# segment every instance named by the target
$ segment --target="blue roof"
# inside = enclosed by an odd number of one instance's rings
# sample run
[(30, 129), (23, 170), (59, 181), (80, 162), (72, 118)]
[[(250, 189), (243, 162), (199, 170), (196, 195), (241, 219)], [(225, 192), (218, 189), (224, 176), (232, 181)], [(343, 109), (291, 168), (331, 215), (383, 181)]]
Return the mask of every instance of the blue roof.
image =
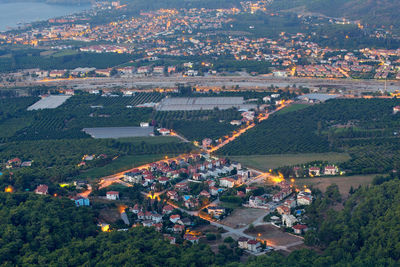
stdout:
[(192, 197), (188, 195), (184, 195), (186, 196), (183, 196), (185, 200), (187, 200), (191, 198)]
[(0, 176), (4, 173), (0, 172)]

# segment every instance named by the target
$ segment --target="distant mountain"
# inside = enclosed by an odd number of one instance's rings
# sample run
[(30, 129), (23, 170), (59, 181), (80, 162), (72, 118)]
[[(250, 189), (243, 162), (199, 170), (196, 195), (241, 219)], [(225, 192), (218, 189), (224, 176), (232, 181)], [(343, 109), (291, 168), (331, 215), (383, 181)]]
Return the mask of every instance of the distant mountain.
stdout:
[(332, 17), (343, 17), (355, 20), (360, 20), (365, 23), (378, 26), (394, 26), (392, 27), (400, 26), (399, 12), (400, 8), (400, 0), (277, 0), (271, 5), (276, 9), (288, 9), (296, 7), (304, 6), (307, 11), (320, 13)]

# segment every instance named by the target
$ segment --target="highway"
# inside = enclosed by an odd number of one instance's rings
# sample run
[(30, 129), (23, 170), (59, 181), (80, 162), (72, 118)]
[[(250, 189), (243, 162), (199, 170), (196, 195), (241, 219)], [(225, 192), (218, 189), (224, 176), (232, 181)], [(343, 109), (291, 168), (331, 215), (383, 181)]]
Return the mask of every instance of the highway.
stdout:
[[(283, 88), (296, 84), (297, 88), (301, 86), (315, 89), (327, 87), (341, 89), (345, 88), (348, 91), (355, 91), (359, 92), (372, 91), (377, 91), (385, 88), (385, 81), (381, 80), (377, 80), (339, 79), (307, 78), (291, 77), (281, 78), (270, 75), (250, 76), (215, 76), (193, 77), (184, 77), (176, 75), (176, 76), (165, 77), (161, 76), (108, 78), (80, 78), (33, 80), (17, 83), (16, 86), (36, 86), (41, 84), (46, 85), (54, 85), (85, 90), (107, 88), (118, 87), (120, 86), (128, 88), (175, 88), (177, 84), (184, 84), (199, 87), (219, 89), (223, 86), (227, 88), (233, 88), (239, 86), (238, 90), (255, 89), (268, 89), (271, 85)], [(400, 86), (400, 81), (392, 80), (387, 81), (387, 90), (392, 91), (397, 90)]]

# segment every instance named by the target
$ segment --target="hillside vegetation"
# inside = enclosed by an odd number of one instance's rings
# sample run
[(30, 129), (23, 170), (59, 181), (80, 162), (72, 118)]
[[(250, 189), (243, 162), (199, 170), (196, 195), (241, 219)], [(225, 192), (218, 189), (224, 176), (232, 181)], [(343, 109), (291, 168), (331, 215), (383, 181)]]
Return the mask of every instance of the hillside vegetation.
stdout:
[(346, 202), (343, 211), (333, 211), (330, 207), (341, 200), (337, 186), (333, 185), (327, 188), (326, 193), (316, 199), (312, 206), (306, 208), (310, 218), (307, 223), (315, 229), (308, 231), (305, 237), (305, 244), (317, 246), (323, 251), (318, 253), (308, 249), (298, 250), (287, 256), (277, 253), (250, 258), (246, 263), (240, 263), (237, 258), (232, 258), (229, 249), (221, 245), (215, 255), (206, 244), (192, 245), (186, 242), (178, 246), (169, 244), (152, 228), (137, 227), (124, 232), (114, 231), (102, 234), (96, 226), (95, 214), (87, 207), (76, 208), (71, 200), (36, 195), (29, 193), (18, 194), (0, 193), (0, 262), (5, 266), (109, 266), (113, 265), (126, 266), (276, 266), (398, 266), (400, 261), (400, 228), (397, 223), (400, 210), (400, 190), (398, 177), (388, 177), (380, 181), (376, 180), (373, 186), (358, 189)]
[(276, 9), (288, 9), (300, 6), (304, 6), (308, 11), (320, 13), (332, 17), (344, 17), (355, 20), (361, 20), (365, 23), (375, 26), (383, 26), (381, 25), (389, 26), (393, 25), (395, 27), (399, 26), (400, 22), (398, 18), (398, 11), (400, 8), (400, 2), (396, 0), (285, 0), (283, 1), (275, 1), (272, 6)]

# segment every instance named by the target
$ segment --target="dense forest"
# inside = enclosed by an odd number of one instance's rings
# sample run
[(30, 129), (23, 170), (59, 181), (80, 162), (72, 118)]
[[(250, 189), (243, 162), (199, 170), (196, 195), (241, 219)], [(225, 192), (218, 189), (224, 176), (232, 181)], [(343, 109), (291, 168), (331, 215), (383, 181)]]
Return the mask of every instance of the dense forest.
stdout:
[[(180, 246), (169, 245), (160, 234), (151, 228), (136, 227), (126, 232), (113, 231), (109, 233), (101, 233), (96, 225), (95, 213), (89, 208), (78, 208), (68, 199), (44, 197), (26, 193), (22, 194), (12, 194), (0, 193), (0, 212), (1, 216), (0, 223), (0, 261), (2, 265), (25, 266), (29, 265), (54, 266), (149, 266), (207, 266), (215, 263), (217, 258), (208, 246), (202, 245), (191, 246), (187, 244)], [(225, 263), (225, 257), (220, 255), (220, 264)]]
[(400, 167), (399, 144), (400, 119), (398, 114), (394, 115), (392, 109), (400, 103), (398, 99), (336, 99), (322, 104), (311, 106), (305, 109), (281, 114), (277, 114), (268, 119), (238, 138), (238, 139), (222, 148), (218, 153), (228, 155), (244, 155), (292, 153), (300, 153), (342, 151), (350, 153), (351, 160), (342, 164), (342, 167), (351, 173), (386, 173), (391, 170)]

